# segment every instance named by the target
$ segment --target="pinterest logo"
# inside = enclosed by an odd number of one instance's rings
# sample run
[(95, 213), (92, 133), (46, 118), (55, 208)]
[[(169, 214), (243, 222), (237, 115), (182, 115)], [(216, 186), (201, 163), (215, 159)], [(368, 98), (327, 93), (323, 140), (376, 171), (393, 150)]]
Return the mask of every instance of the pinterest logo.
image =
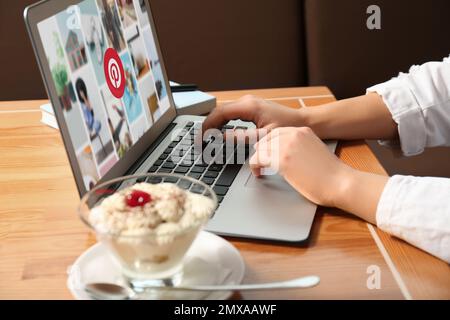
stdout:
[(105, 52), (104, 61), (104, 71), (107, 84), (113, 96), (119, 99), (123, 96), (125, 88), (125, 78), (123, 65), (121, 60), (119, 56), (115, 50), (110, 48)]

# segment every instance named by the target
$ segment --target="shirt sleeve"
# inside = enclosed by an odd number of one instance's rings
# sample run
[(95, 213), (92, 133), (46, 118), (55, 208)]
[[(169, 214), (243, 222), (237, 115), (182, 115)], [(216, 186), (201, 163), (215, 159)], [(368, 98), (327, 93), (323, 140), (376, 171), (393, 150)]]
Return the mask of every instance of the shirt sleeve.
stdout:
[[(429, 62), (422, 65), (411, 67), (408, 73), (401, 73), (396, 77), (384, 83), (367, 88), (367, 92), (376, 92), (382, 97), (398, 127), (401, 148), (404, 155), (409, 156), (419, 154), (427, 147), (444, 146), (450, 146), (450, 56), (441, 62)], [(393, 145), (388, 141), (380, 141), (385, 145)]]
[(450, 263), (450, 179), (441, 178), (423, 177), (401, 176), (397, 175), (390, 178), (382, 194), (377, 208), (376, 221), (379, 228), (397, 237), (402, 239), (435, 256)]

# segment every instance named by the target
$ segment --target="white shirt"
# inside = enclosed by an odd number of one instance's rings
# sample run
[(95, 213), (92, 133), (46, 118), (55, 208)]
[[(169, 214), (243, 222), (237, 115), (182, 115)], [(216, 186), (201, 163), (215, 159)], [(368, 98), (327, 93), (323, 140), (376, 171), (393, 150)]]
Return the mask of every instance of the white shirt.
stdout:
[[(410, 67), (409, 73), (400, 73), (398, 77), (367, 89), (368, 92), (377, 92), (383, 99), (398, 126), (400, 144), (403, 154), (407, 156), (419, 154), (427, 147), (444, 146), (450, 146), (450, 56), (441, 62), (429, 62), (419, 66)], [(383, 192), (378, 205), (376, 216), (376, 221), (379, 228), (408, 242), (450, 263), (450, 179), (442, 178), (402, 176), (397, 175), (390, 178)], [(382, 145), (390, 142), (381, 140)]]

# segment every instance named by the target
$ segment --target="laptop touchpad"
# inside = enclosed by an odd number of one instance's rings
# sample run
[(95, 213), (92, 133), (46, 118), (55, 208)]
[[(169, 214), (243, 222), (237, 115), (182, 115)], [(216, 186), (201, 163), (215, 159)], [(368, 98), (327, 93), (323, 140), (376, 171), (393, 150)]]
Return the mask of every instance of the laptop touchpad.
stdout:
[(267, 175), (257, 178), (252, 174), (250, 174), (244, 187), (251, 188), (255, 188), (263, 190), (271, 189), (269, 190), (273, 191), (292, 192), (296, 192), (294, 188), (293, 188), (286, 182), (284, 178), (277, 174), (275, 175)]

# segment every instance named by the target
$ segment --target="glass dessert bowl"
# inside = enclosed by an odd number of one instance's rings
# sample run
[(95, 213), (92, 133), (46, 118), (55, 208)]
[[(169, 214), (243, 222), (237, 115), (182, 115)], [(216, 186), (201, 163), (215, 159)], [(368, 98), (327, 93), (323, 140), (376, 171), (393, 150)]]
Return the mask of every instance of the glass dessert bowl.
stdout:
[(148, 286), (167, 284), (176, 285), (182, 281), (183, 259), (200, 231), (213, 214), (217, 206), (217, 196), (211, 188), (202, 182), (189, 177), (173, 174), (162, 174), (154, 173), (121, 177), (101, 184), (85, 194), (81, 201), (79, 208), (80, 217), (85, 224), (95, 231), (98, 240), (106, 246), (122, 267), (123, 274), (131, 286), (136, 290), (144, 290)]

